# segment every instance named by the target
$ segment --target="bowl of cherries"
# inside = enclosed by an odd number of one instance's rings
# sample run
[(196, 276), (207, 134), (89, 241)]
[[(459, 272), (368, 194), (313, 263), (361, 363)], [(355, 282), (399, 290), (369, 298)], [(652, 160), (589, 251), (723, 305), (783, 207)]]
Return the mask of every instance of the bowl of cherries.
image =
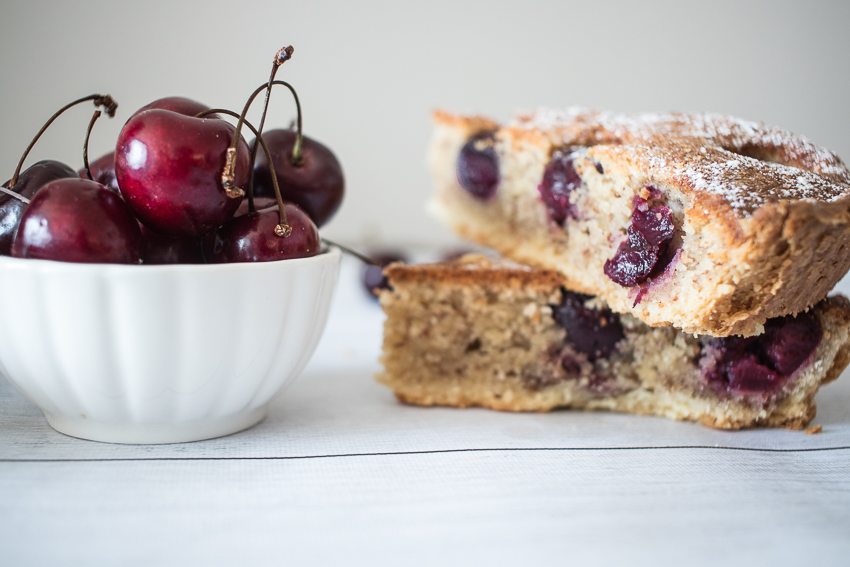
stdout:
[[(120, 132), (114, 151), (90, 163), (86, 152), (93, 125), (103, 110), (112, 116), (117, 106), (109, 95), (93, 95), (73, 102), (52, 116), (41, 132), (67, 108), (91, 99), (97, 108), (85, 136), (82, 171), (56, 161), (43, 161), (22, 169), (28, 148), (11, 179), (0, 188), (0, 372), (42, 410), (53, 429), (78, 438), (121, 443), (172, 443), (212, 438), (240, 431), (264, 419), (270, 399), (304, 369), (323, 332), (338, 274), (340, 249), (323, 244), (317, 229), (335, 213), (344, 195), (342, 169), (330, 149), (302, 135), (300, 104), (296, 129), (262, 132), (266, 109), (257, 129), (244, 118), (256, 95), (265, 91), (266, 107), (273, 85), (292, 86), (273, 78), (278, 67), (292, 55), (291, 47), (276, 53), (271, 78), (252, 94), (241, 115), (176, 96), (157, 100), (133, 113)], [(249, 144), (241, 134), (245, 127), (256, 134)]]

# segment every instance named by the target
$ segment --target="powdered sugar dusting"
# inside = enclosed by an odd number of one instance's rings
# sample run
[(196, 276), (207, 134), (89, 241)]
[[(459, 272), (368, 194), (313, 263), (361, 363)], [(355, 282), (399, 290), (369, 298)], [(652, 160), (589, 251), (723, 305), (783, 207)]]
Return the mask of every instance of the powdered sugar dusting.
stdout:
[(550, 137), (556, 144), (585, 146), (612, 145), (613, 153), (628, 153), (643, 160), (653, 176), (675, 180), (695, 190), (720, 196), (734, 209), (747, 215), (766, 203), (779, 200), (805, 200), (832, 201), (850, 195), (850, 172), (834, 153), (813, 143), (809, 139), (775, 127), (718, 114), (647, 113), (629, 114), (596, 111), (580, 107), (570, 107), (562, 109), (543, 109), (518, 115), (512, 124), (513, 128), (538, 130)]

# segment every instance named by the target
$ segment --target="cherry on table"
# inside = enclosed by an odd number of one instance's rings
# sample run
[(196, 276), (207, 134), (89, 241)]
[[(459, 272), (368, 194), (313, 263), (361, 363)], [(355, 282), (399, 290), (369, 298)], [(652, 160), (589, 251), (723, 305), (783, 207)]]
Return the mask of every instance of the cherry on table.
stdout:
[[(15, 186), (9, 189), (30, 200), (44, 185), (57, 179), (76, 177), (76, 173), (68, 166), (60, 162), (52, 160), (44, 160), (34, 164), (22, 172)], [(9, 255), (12, 242), (27, 204), (5, 193), (0, 193), (0, 255)], [(7, 188), (11, 180), (2, 185)]]
[(320, 251), (321, 246), (318, 230), (308, 215), (296, 205), (286, 202), (284, 208), (288, 223), (292, 230), (288, 236), (280, 236), (274, 231), (280, 222), (279, 209), (276, 205), (260, 211), (249, 212), (232, 219), (219, 228), (206, 235), (203, 240), (204, 255), (209, 263), (263, 262), (316, 256)]
[[(302, 139), (302, 158), (300, 163), (294, 163), (292, 157), (297, 131), (277, 129), (264, 132), (262, 136), (270, 151), (282, 198), (287, 201), (295, 203), (305, 211), (319, 228), (323, 225), (335, 214), (344, 196), (344, 178), (341, 166), (332, 151), (322, 144), (305, 136)], [(254, 169), (254, 186), (255, 196), (275, 197), (268, 160), (263, 151), (257, 154)]]
[(137, 222), (121, 197), (97, 182), (77, 178), (75, 173), (73, 178), (58, 179), (47, 184), (36, 193), (22, 216), (19, 227), (12, 244), (11, 253), (12, 257), (87, 263), (111, 263), (138, 264), (141, 260), (141, 233)]
[(366, 265), (363, 271), (362, 280), (365, 290), (372, 296), (377, 298), (380, 290), (391, 289), (387, 278), (383, 273), (383, 269), (390, 264), (396, 262), (407, 263), (406, 255), (399, 251), (391, 251), (387, 250), (370, 254), (369, 257), (380, 265)]
[[(233, 217), (243, 197), (229, 197), (222, 183), (222, 173), (225, 163), (225, 158), (235, 127), (222, 120), (190, 117), (167, 110), (153, 109), (138, 113), (126, 123), (118, 138), (115, 163), (117, 180), (123, 197), (139, 220), (149, 228), (164, 235), (175, 237), (199, 237), (219, 227)], [(247, 183), (249, 170), (249, 150), (241, 136), (237, 143), (235, 178), (236, 187), (242, 187)]]

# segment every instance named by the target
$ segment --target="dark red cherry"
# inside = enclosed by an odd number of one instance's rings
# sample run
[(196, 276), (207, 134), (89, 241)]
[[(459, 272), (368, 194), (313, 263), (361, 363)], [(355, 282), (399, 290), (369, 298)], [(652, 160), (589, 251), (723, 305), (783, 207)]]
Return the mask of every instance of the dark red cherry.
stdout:
[[(99, 183), (120, 194), (115, 172), (115, 155), (113, 151), (89, 163), (89, 167), (94, 181)], [(78, 171), (79, 177), (84, 179), (88, 179), (88, 175), (84, 167)]]
[[(254, 200), (255, 210), (260, 211), (270, 207), (277, 206), (277, 200), (273, 197), (255, 197)], [(243, 200), (234, 216), (238, 217), (249, 212), (249, 201), (246, 196)]]
[(58, 179), (47, 184), (38, 191), (25, 211), (12, 244), (11, 253), (13, 257), (88, 263), (111, 263), (138, 264), (141, 259), (141, 233), (137, 222), (120, 196), (96, 182), (77, 178)]
[[(344, 178), (341, 166), (333, 152), (321, 143), (304, 136), (302, 143), (302, 164), (293, 164), (291, 158), (296, 136), (296, 131), (278, 129), (265, 132), (262, 135), (270, 151), (282, 198), (300, 206), (319, 228), (331, 219), (339, 207), (344, 195)], [(257, 154), (254, 168), (255, 196), (275, 197), (268, 161), (264, 151), (260, 148)]]
[[(60, 162), (51, 160), (45, 160), (34, 164), (22, 172), (15, 186), (10, 189), (28, 199), (30, 199), (46, 184), (57, 179), (76, 177), (76, 173), (68, 166)], [(25, 203), (5, 193), (0, 193), (0, 255), (9, 255), (13, 238), (18, 227), (22, 215), (27, 206)], [(8, 186), (11, 180), (3, 184), (3, 188)]]
[(203, 264), (204, 260), (201, 247), (201, 238), (175, 238), (162, 235), (151, 230), (140, 224), (142, 239), (142, 264)]
[[(233, 217), (243, 198), (228, 198), (222, 183), (222, 171), (225, 165), (225, 155), (235, 128), (224, 120), (188, 117), (168, 110), (153, 109), (137, 114), (128, 121), (119, 135), (115, 163), (117, 180), (123, 197), (139, 220), (154, 231), (173, 237), (199, 237), (220, 226)], [(236, 160), (236, 187), (245, 187), (248, 179), (249, 150), (244, 141), (240, 137)]]
[(206, 235), (203, 240), (204, 252), (208, 263), (264, 262), (314, 256), (319, 253), (321, 245), (317, 228), (307, 214), (294, 204), (286, 203), (285, 208), (288, 223), (293, 230), (288, 237), (277, 236), (274, 229), (280, 223), (279, 210), (277, 205), (260, 211), (250, 212), (232, 219), (216, 230)]
[(475, 137), (464, 145), (459, 154), (456, 166), (456, 171), (459, 184), (466, 190), (477, 197), (484, 199), (488, 199), (494, 196), (500, 182), (499, 159), (493, 147), (494, 141), (490, 134)]
[(407, 262), (405, 255), (397, 251), (385, 251), (371, 254), (368, 256), (381, 265), (366, 265), (363, 271), (362, 281), (366, 291), (374, 297), (378, 296), (379, 291), (390, 288), (388, 280), (383, 273), (383, 268), (392, 263), (397, 262)]
[(627, 240), (620, 245), (614, 256), (605, 263), (604, 272), (612, 281), (626, 288), (642, 283), (654, 274), (660, 273), (670, 259), (666, 253), (675, 232), (671, 211), (665, 206), (661, 205), (650, 207), (644, 199), (638, 199), (632, 214), (631, 223), (627, 230)]
[(563, 226), (567, 217), (575, 217), (576, 212), (570, 202), (570, 193), (580, 187), (583, 182), (574, 167), (572, 157), (567, 153), (558, 151), (554, 154), (551, 160), (544, 170), (544, 174), (538, 190), (550, 216), (554, 222)]
[(606, 358), (615, 352), (617, 343), (625, 337), (624, 330), (618, 315), (606, 308), (602, 309), (592, 309), (584, 306), (591, 296), (564, 291), (561, 305), (553, 306), (553, 316), (556, 322), (567, 331), (566, 342), (575, 347), (578, 351), (587, 355), (589, 360), (593, 361), (599, 358)]
[[(187, 116), (194, 116), (211, 108), (199, 102), (187, 98), (174, 96), (176, 97), (167, 97), (156, 100), (140, 108), (134, 115), (148, 110), (155, 109), (167, 110)], [(219, 118), (218, 114), (208, 115), (208, 118)]]

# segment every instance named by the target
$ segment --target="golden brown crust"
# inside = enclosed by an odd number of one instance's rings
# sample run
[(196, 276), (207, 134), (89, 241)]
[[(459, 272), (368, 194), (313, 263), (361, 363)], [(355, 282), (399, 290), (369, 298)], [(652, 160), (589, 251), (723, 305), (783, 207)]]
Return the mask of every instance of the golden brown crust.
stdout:
[(483, 116), (462, 116), (453, 114), (440, 110), (435, 110), (432, 114), (432, 120), (436, 123), (462, 130), (466, 134), (471, 137), (482, 133), (493, 132), (499, 128), (499, 124)]
[[(776, 127), (728, 116), (705, 113), (642, 113), (634, 114), (603, 112), (577, 107), (562, 109), (542, 109), (516, 116), (514, 129), (544, 132), (557, 145), (582, 145), (641, 146), (652, 150), (660, 168), (669, 167), (685, 173), (689, 167), (695, 168), (691, 183), (700, 178), (708, 182), (726, 169), (723, 192), (729, 192), (736, 184), (734, 177), (742, 177), (747, 189), (741, 196), (750, 199), (772, 195), (779, 189), (786, 199), (810, 198), (822, 201), (833, 197), (835, 191), (846, 195), (850, 181), (850, 173), (837, 155), (804, 137)], [(801, 170), (815, 175), (802, 183), (794, 180)], [(775, 165), (790, 167), (798, 170), (790, 172)], [(706, 164), (713, 164), (714, 171), (705, 171)], [(808, 186), (813, 179), (817, 186)]]
[(451, 283), (455, 285), (485, 285), (550, 289), (562, 285), (562, 277), (556, 272), (549, 270), (538, 270), (503, 260), (498, 261), (479, 254), (468, 254), (452, 261), (433, 264), (406, 265), (399, 263), (391, 264), (384, 269), (384, 274), (392, 281), (398, 283)]

